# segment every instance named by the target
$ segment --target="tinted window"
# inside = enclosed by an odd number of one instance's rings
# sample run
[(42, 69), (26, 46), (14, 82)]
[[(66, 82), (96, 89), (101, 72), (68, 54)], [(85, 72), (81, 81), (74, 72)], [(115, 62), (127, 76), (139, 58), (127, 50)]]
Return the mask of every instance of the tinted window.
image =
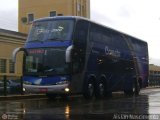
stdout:
[(89, 25), (87, 21), (79, 20), (76, 25), (75, 40), (76, 45), (77, 43), (82, 46), (85, 47), (86, 45), (88, 33), (88, 25)]
[(123, 35), (123, 34), (115, 32), (116, 31), (112, 31), (111, 35), (112, 33), (112, 40), (115, 47), (119, 49), (128, 49), (127, 40), (128, 39), (124, 36)]
[(107, 29), (105, 30), (101, 29), (103, 30), (102, 33), (102, 39), (105, 43), (110, 44), (112, 43), (111, 34), (111, 32)]
[(90, 31), (90, 41), (101, 42), (99, 43), (111, 44), (112, 41), (111, 36), (109, 29), (103, 27), (93, 24), (91, 24)]
[(148, 52), (147, 44), (141, 41), (139, 41), (134, 38), (132, 38), (132, 45), (135, 51), (139, 53), (147, 54), (148, 53), (147, 50)]
[(75, 47), (73, 48), (75, 48), (72, 54), (73, 62), (73, 72), (76, 73), (81, 72), (83, 70), (85, 62), (86, 47), (88, 35), (88, 28), (89, 24), (88, 22), (83, 20), (79, 20), (76, 24), (76, 28), (75, 35), (74, 43)]

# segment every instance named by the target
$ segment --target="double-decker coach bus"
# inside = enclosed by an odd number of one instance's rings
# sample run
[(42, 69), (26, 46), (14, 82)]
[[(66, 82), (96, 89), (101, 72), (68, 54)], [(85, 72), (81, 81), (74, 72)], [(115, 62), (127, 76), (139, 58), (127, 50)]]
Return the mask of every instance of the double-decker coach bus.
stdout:
[(26, 92), (35, 93), (45, 93), (49, 97), (53, 97), (56, 95), (78, 94), (79, 93), (83, 94), (85, 98), (90, 98), (94, 97), (99, 98), (110, 95), (115, 91), (124, 91), (125, 94), (139, 94), (140, 88), (146, 87), (148, 83), (148, 48), (147, 43), (134, 37), (128, 35), (117, 31), (108, 27), (106, 27), (81, 17), (69, 16), (59, 16), (55, 17), (44, 18), (36, 20), (32, 23), (32, 26), (26, 42), (24, 48), (18, 48), (13, 51), (14, 62), (19, 51), (24, 51), (23, 68), (23, 79), (24, 87)]

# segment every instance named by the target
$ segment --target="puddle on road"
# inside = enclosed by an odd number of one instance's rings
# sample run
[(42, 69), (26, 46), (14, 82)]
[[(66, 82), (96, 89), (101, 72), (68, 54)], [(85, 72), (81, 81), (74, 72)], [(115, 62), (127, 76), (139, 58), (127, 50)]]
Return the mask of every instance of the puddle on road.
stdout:
[(0, 105), (0, 118), (2, 114), (12, 115), (16, 115), (21, 119), (25, 119), (29, 120), (34, 118), (35, 120), (38, 119), (40, 120), (53, 118), (54, 116), (54, 119), (64, 120), (71, 120), (73, 119), (80, 120), (84, 119), (89, 120), (93, 120), (110, 119), (114, 117), (116, 117), (120, 115), (131, 115), (129, 114), (137, 115), (160, 114), (160, 95), (157, 91), (155, 94), (143, 95), (145, 94), (135, 97), (125, 97), (124, 95), (120, 94), (117, 96), (113, 96), (113, 98), (101, 100), (86, 100), (82, 98), (72, 98), (67, 101), (55, 100), (42, 99), (40, 100), (34, 99), (36, 100), (23, 100), (14, 102), (1, 102)]

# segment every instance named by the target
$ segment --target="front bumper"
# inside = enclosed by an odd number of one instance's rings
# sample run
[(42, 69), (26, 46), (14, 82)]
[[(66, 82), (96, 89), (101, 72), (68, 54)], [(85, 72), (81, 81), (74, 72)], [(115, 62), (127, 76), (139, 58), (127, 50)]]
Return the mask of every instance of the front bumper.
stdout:
[(54, 93), (59, 94), (66, 93), (65, 89), (68, 88), (69, 84), (57, 85), (44, 86), (30, 85), (23, 84), (24, 89), (26, 93)]

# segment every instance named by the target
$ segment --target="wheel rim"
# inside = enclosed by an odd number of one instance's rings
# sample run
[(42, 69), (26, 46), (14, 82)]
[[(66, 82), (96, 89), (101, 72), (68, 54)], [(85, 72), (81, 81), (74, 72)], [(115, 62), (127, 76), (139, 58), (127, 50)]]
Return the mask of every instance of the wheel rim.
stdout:
[(104, 87), (103, 83), (100, 83), (99, 86), (99, 93), (102, 97), (104, 93)]
[(134, 84), (132, 89), (133, 93), (135, 93), (135, 86)]
[(94, 91), (94, 89), (92, 83), (90, 83), (89, 82), (88, 87), (89, 96), (92, 96)]

